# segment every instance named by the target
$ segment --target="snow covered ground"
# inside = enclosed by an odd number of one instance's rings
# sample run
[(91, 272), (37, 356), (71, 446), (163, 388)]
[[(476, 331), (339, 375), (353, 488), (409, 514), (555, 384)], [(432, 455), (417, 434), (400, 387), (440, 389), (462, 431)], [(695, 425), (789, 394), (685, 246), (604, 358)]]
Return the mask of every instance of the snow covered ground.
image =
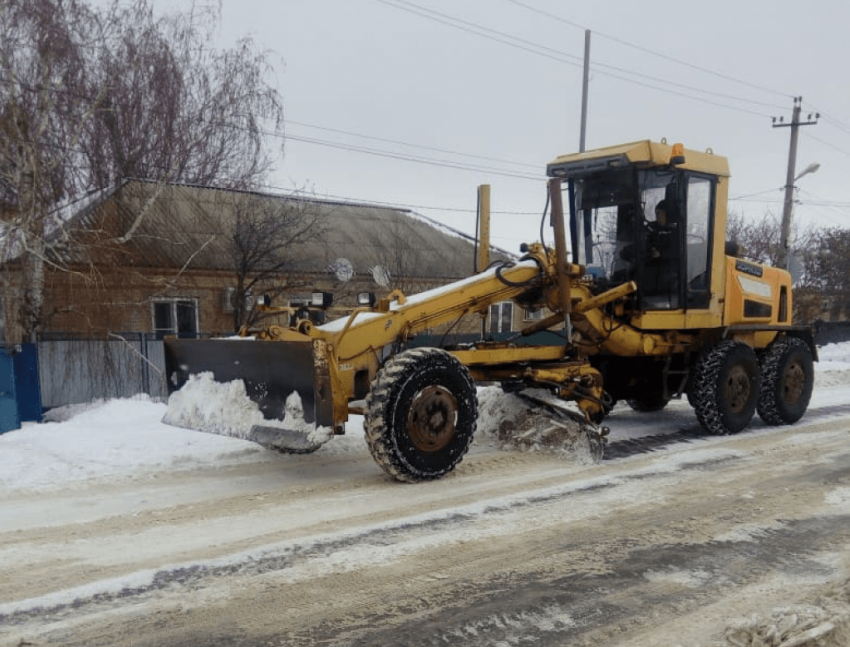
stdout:
[[(844, 447), (850, 400), (850, 343), (821, 347), (810, 419), (784, 431), (755, 421), (751, 430), (734, 438), (699, 435), (664, 452), (595, 464), (566, 464), (547, 449), (500, 443), (499, 422), (520, 412), (522, 405), (493, 387), (479, 389), (479, 429), (471, 452), (453, 476), (418, 488), (388, 482), (368, 455), (360, 416), (349, 421), (346, 436), (335, 437), (310, 456), (284, 456), (241, 438), (193, 431), (162, 423), (167, 406), (143, 396), (51, 410), (45, 422), (0, 435), (0, 559), (8, 576), (0, 601), (0, 615), (12, 620), (13, 644), (64, 644), (76, 623), (92, 622), (94, 637), (105, 614), (128, 612), (133, 618), (115, 621), (119, 627), (156, 622), (157, 614), (174, 612), (191, 619), (211, 602), (245, 596), (244, 614), (252, 612), (256, 587), (272, 587), (295, 607), (315, 593), (321, 601), (329, 595), (312, 582), (324, 582), (339, 599), (357, 599), (373, 571), (385, 569), (405, 582), (411, 578), (435, 594), (493, 570), (493, 581), (512, 578), (514, 587), (542, 588), (543, 573), (580, 573), (591, 596), (610, 588), (607, 577), (623, 577), (619, 585), (675, 602), (652, 611), (689, 619), (689, 596), (720, 586), (718, 614), (732, 618), (744, 599), (786, 603), (788, 595), (822, 581), (792, 559), (816, 538), (841, 534), (840, 519), (850, 514), (850, 490), (839, 478), (822, 487), (817, 470), (835, 469), (836, 447)], [(655, 414), (637, 414), (620, 404), (607, 420), (611, 443), (698, 429), (692, 409), (682, 400)], [(518, 619), (517, 646), (532, 633), (557, 645), (558, 635), (581, 610), (575, 601), (561, 607), (533, 607), (544, 615)], [(769, 581), (722, 570), (737, 561), (738, 544), (749, 553), (764, 544)], [(665, 546), (659, 562), (642, 565), (645, 575), (632, 582), (631, 548), (623, 551), (620, 538)], [(793, 519), (802, 525), (823, 508), (828, 530), (791, 543)], [(254, 416), (239, 390), (219, 393), (207, 405)], [(764, 611), (736, 634), (739, 644), (770, 629), (771, 615)], [(397, 581), (370, 578), (375, 603), (405, 592)], [(482, 637), (448, 644), (485, 645), (488, 618), (471, 614), (457, 626), (477, 627)], [(834, 572), (850, 554), (839, 547), (831, 558), (820, 555), (817, 569)], [(347, 626), (370, 606), (354, 600), (338, 626)], [(775, 574), (774, 551), (801, 575)], [(689, 552), (696, 548), (719, 554), (692, 567)], [(190, 421), (206, 404), (199, 398), (180, 407)], [(315, 613), (307, 607), (300, 619), (307, 636), (316, 627)], [(827, 613), (814, 629), (832, 622), (831, 606), (820, 605), (812, 617)], [(741, 577), (740, 598), (727, 594), (728, 580)], [(535, 572), (532, 554), (555, 559)], [(655, 633), (646, 643), (606, 641), (594, 644), (662, 644)], [(201, 617), (193, 631), (202, 631), (219, 619)], [(222, 432), (237, 435), (244, 430), (237, 418)], [(711, 474), (715, 466), (738, 469), (729, 476)], [(683, 567), (672, 566), (681, 544)], [(465, 595), (451, 588), (447, 601)], [(225, 645), (225, 639), (190, 644)], [(755, 559), (747, 563), (746, 573), (757, 570)], [(581, 556), (565, 561), (560, 551)], [(262, 644), (309, 644), (283, 641)]]
[[(168, 406), (142, 395), (133, 398), (104, 401), (66, 407), (48, 412), (43, 423), (24, 423), (21, 429), (0, 436), (0, 491), (65, 488), (70, 483), (89, 480), (131, 479), (140, 474), (162, 470), (189, 471), (201, 465), (216, 464), (220, 466), (268, 460), (267, 451), (254, 443), (235, 438), (178, 428), (162, 422)], [(204, 414), (186, 414), (184, 423), (202, 422), (218, 414), (224, 420), (222, 433), (238, 436), (246, 432), (259, 414), (244, 397), (244, 390), (217, 388), (205, 381), (200, 394), (189, 406), (206, 410)], [(813, 405), (831, 397), (826, 387), (846, 386), (850, 391), (850, 342), (828, 345), (819, 349)], [(509, 398), (495, 397), (494, 387), (486, 387), (478, 393), (482, 402), (478, 433), (481, 443), (498, 436), (498, 425), (505, 416), (515, 415), (518, 404)], [(610, 442), (657, 433), (657, 419), (633, 418), (625, 422), (616, 410), (605, 423), (611, 427)], [(317, 451), (328, 454), (367, 450), (363, 437), (362, 416), (353, 416), (346, 427), (346, 435), (334, 438)], [(686, 404), (674, 402), (659, 416), (693, 418), (692, 412)]]

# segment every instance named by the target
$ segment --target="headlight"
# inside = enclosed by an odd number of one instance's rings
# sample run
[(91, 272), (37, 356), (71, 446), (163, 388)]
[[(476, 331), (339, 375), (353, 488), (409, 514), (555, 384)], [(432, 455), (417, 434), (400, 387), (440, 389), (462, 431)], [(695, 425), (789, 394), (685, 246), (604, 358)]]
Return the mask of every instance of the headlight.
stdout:
[(332, 305), (333, 297), (332, 293), (324, 292), (313, 292), (312, 295), (311, 305), (315, 307), (328, 308)]
[(375, 293), (371, 292), (365, 292), (357, 294), (357, 305), (364, 306), (373, 307), (376, 302), (376, 297)]

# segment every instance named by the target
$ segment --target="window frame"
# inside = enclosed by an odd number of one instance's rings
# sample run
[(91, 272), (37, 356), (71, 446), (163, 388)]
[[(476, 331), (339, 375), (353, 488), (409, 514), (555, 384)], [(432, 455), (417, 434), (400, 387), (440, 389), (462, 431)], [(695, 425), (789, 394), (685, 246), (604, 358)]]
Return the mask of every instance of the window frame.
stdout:
[[(194, 297), (170, 297), (151, 299), (151, 328), (158, 340), (166, 336), (173, 335), (192, 338), (197, 337), (199, 332), (199, 299)], [(178, 309), (180, 305), (192, 307), (192, 324), (193, 330), (180, 330), (180, 318)], [(157, 306), (169, 305), (170, 328), (159, 327), (157, 320)]]
[[(511, 301), (503, 301), (490, 304), (488, 312), (488, 330), (490, 334), (497, 333), (502, 333), (513, 332), (514, 310), (514, 303)], [(509, 314), (508, 325), (508, 329), (505, 330), (503, 324), (505, 320), (505, 311), (507, 310)], [(494, 308), (497, 312), (498, 316), (494, 317)]]

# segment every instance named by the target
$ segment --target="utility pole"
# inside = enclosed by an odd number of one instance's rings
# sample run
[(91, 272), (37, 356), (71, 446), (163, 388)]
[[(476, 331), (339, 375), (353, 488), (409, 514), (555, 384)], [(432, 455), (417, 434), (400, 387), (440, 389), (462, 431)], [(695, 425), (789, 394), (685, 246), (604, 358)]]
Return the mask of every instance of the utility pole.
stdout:
[(785, 187), (785, 194), (783, 216), (781, 226), (780, 251), (780, 266), (788, 269), (790, 260), (789, 247), (790, 227), (793, 204), (794, 181), (798, 178), (795, 173), (797, 151), (798, 133), (800, 126), (816, 124), (820, 114), (814, 114), (814, 120), (812, 119), (813, 115), (809, 114), (805, 122), (800, 122), (802, 96), (794, 97), (794, 104), (791, 122), (786, 124), (783, 117), (773, 118), (773, 127), (791, 127), (789, 157)]
[(585, 42), (582, 89), (582, 101), (581, 116), (580, 137), (579, 152), (584, 152), (586, 149), (586, 130), (587, 120), (588, 98), (589, 67), (590, 53), (590, 42), (591, 34), (590, 30), (585, 30)]

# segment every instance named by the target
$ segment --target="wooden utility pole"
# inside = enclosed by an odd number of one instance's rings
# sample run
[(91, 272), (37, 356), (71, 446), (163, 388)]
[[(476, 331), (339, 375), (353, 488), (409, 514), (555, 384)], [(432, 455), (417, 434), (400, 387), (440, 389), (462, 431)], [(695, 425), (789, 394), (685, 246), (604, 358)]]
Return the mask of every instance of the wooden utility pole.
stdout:
[(793, 206), (794, 181), (799, 178), (795, 175), (798, 136), (799, 126), (816, 124), (820, 114), (815, 114), (812, 120), (812, 114), (808, 114), (808, 121), (800, 122), (802, 96), (794, 97), (794, 104), (791, 122), (787, 124), (782, 117), (773, 119), (773, 127), (791, 127), (791, 133), (787, 173), (785, 187), (785, 194), (780, 243), (780, 266), (787, 269), (789, 265), (790, 254), (789, 249), (790, 225)]
[(490, 185), (485, 184), (478, 187), (478, 246), (475, 271), (480, 272), (484, 271), (489, 266), (490, 258)]

